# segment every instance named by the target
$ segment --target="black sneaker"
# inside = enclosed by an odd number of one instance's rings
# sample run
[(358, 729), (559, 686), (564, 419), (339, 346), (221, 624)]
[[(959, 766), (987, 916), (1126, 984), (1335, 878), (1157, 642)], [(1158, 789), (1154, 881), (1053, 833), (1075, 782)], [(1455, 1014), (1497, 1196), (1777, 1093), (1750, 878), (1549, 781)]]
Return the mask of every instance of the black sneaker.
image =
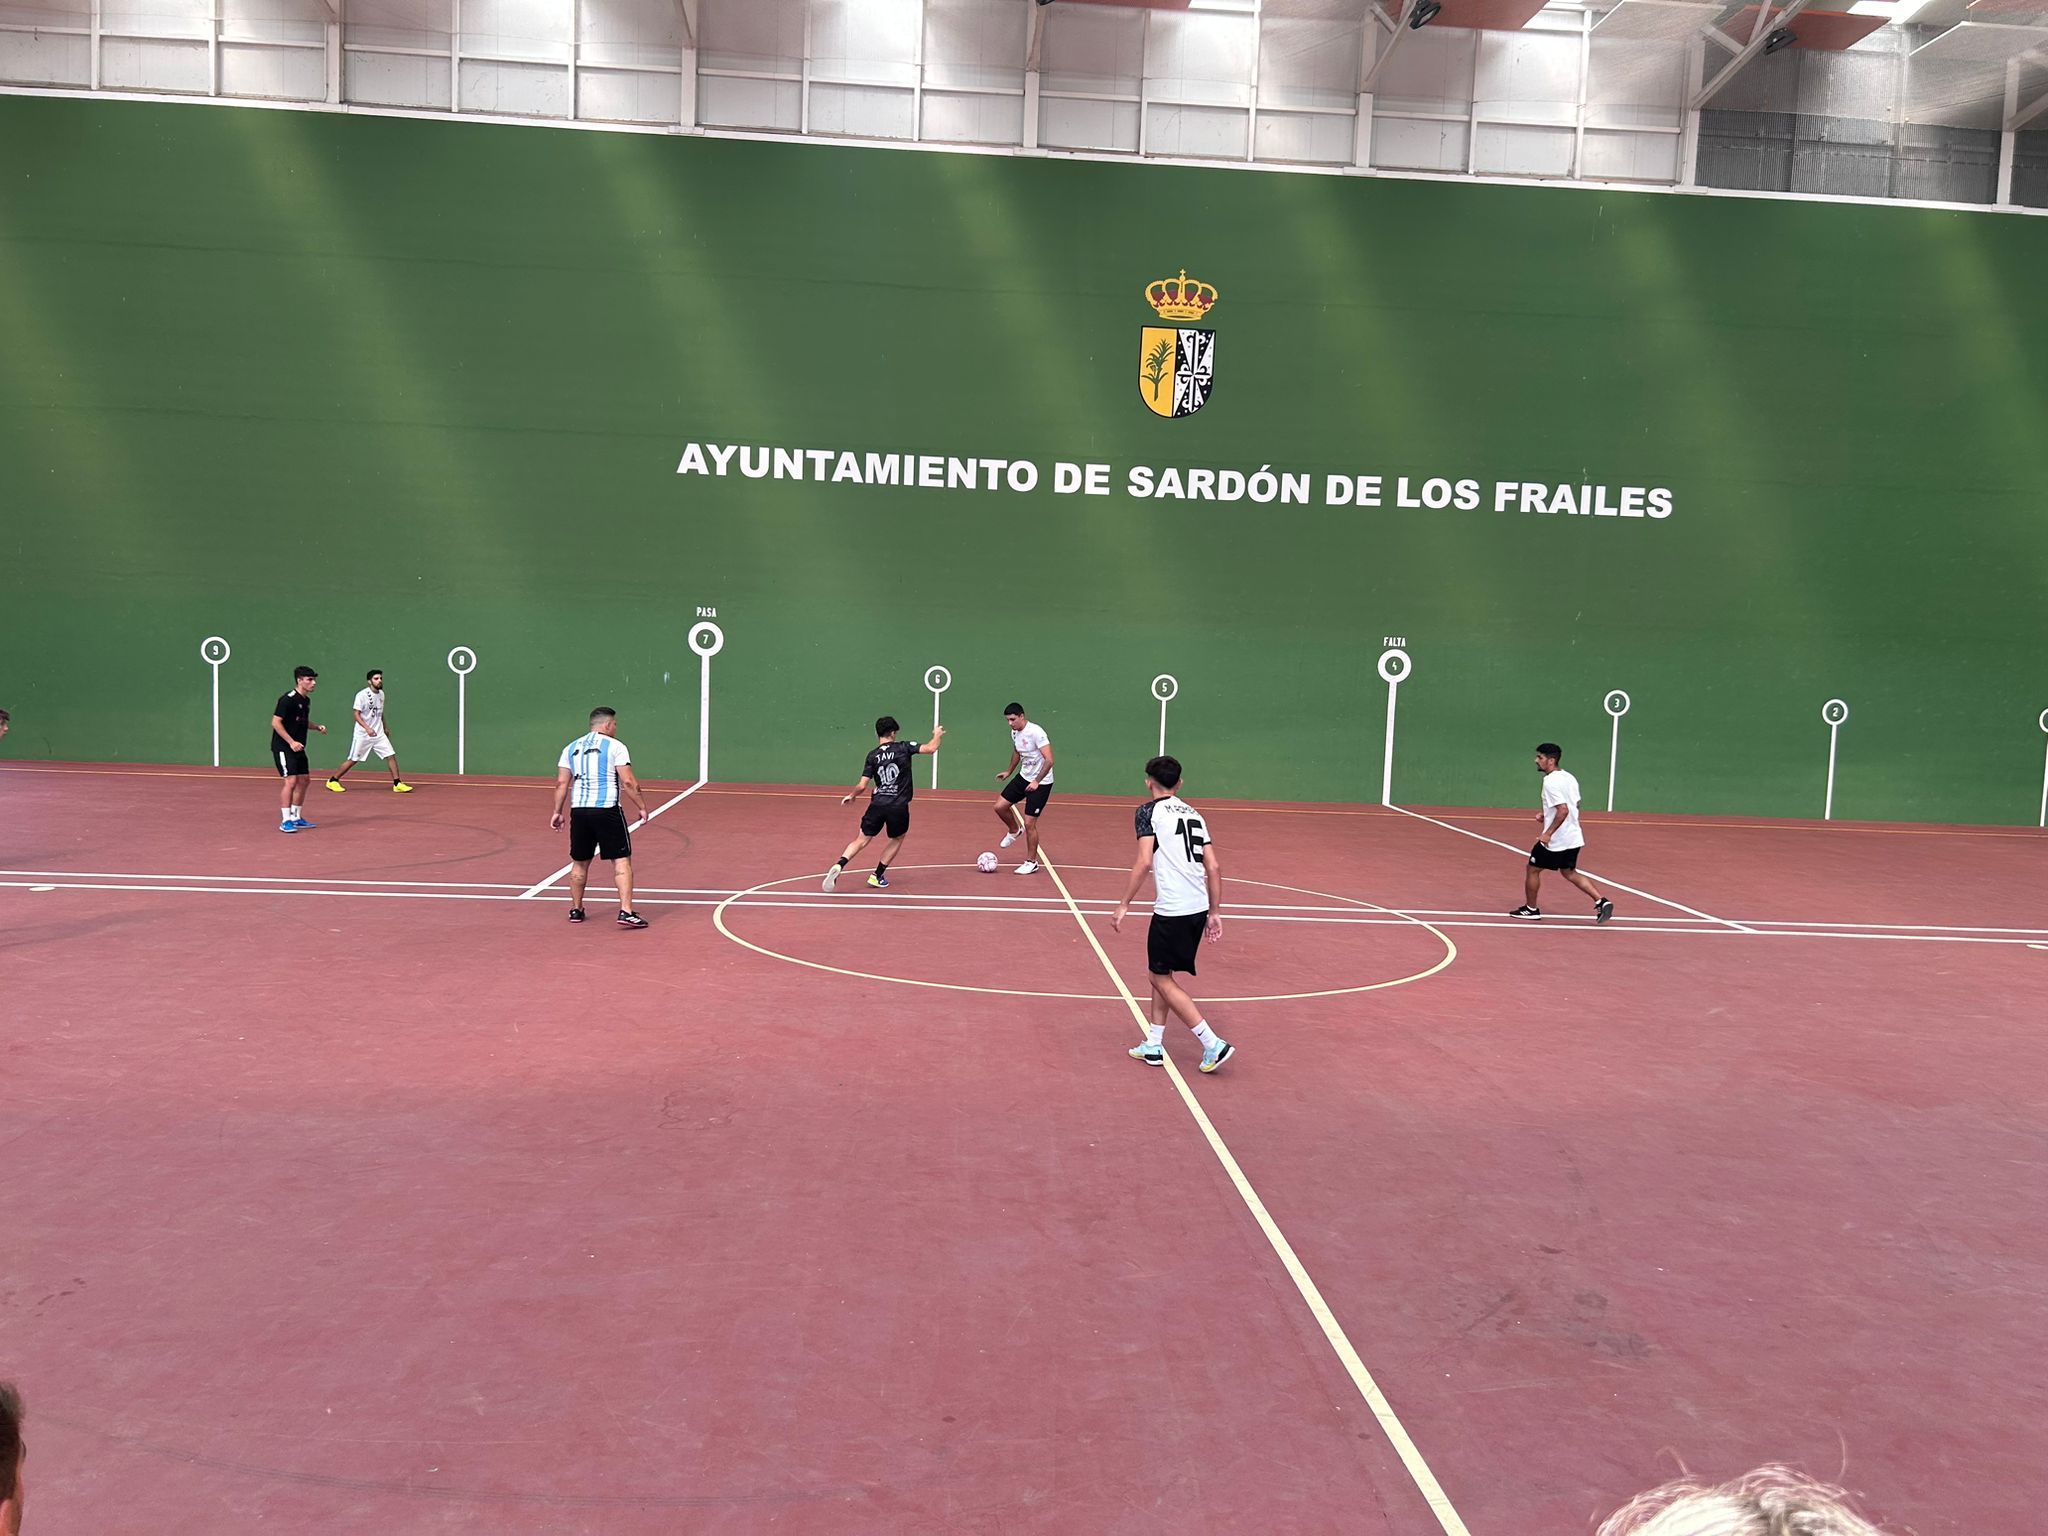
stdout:
[(634, 912), (622, 910), (617, 914), (617, 925), (622, 928), (635, 929), (645, 929), (648, 925), (646, 920)]
[(1527, 920), (1539, 920), (1542, 915), (1540, 909), (1530, 905), (1525, 904), (1513, 910), (1508, 915), (1513, 918)]
[(583, 908), (570, 908), (567, 919), (572, 923), (582, 923), (587, 919)]
[(1596, 902), (1594, 910), (1596, 925), (1603, 925), (1609, 921), (1613, 915), (1614, 909), (1613, 903), (1608, 899), (1602, 898)]

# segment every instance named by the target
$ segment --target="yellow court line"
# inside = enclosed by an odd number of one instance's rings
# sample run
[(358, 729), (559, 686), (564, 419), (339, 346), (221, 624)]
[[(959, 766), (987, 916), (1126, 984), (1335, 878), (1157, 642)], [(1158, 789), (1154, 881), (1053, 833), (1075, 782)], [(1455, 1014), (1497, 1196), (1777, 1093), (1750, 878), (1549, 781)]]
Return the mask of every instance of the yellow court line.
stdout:
[[(775, 879), (729, 895), (715, 906), (711, 915), (716, 929), (733, 942), (763, 956), (812, 969), (858, 979), (986, 995), (1063, 1000), (1116, 1001), (1119, 994), (1081, 994), (959, 984), (859, 971), (774, 950), (737, 935), (723, 920), (727, 908), (770, 889), (819, 877), (809, 874)], [(1240, 879), (1240, 883), (1322, 897), (1394, 916), (1430, 932), (1446, 947), (1444, 956), (1423, 970), (1392, 979), (1355, 986), (1291, 994), (1214, 997), (1209, 1002), (1239, 1004), (1309, 1000), (1366, 993), (1425, 980), (1454, 963), (1458, 953), (1454, 942), (1437, 926), (1412, 915), (1354, 898), (1258, 880)], [(948, 864), (896, 865), (897, 869), (945, 869), (958, 867)], [(1107, 866), (1073, 866), (1078, 869), (1119, 872)], [(944, 911), (936, 907), (919, 907), (912, 911)], [(816, 903), (815, 909), (829, 909), (830, 903)]]
[[(1274, 1250), (1318, 1324), (1447, 1536), (1469, 1536), (1469, 1531), (1317, 1287), (1169, 1055), (1164, 1062), (1166, 1072), (1209, 1145)], [(1056, 866), (1040, 848), (1040, 858), (1086, 938), (1145, 1037), (1148, 1019), (1071, 895)]]

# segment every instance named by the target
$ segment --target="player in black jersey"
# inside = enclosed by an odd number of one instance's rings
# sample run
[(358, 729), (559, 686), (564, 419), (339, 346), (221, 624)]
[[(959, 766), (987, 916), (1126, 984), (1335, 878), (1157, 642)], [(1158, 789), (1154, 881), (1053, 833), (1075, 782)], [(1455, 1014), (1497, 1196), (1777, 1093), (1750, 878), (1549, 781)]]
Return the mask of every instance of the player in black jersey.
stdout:
[(908, 832), (913, 788), (911, 768), (914, 757), (938, 752), (945, 728), (936, 726), (931, 741), (921, 744), (896, 740), (900, 725), (894, 717), (885, 715), (874, 722), (879, 744), (866, 757), (862, 777), (840, 803), (848, 806), (863, 790), (871, 790), (871, 799), (861, 818), (858, 835), (823, 878), (822, 889), (833, 892), (843, 869), (885, 827), (890, 839), (867, 884), (877, 888), (888, 888), (887, 866), (897, 855)]
[(310, 698), (317, 684), (317, 671), (302, 665), (295, 669), (293, 689), (279, 698), (272, 719), (271, 756), (283, 783), (280, 796), (281, 832), (290, 833), (311, 829), (315, 825), (304, 819), (303, 806), (310, 768), (305, 748), (308, 730), (326, 735), (326, 726), (310, 722)]

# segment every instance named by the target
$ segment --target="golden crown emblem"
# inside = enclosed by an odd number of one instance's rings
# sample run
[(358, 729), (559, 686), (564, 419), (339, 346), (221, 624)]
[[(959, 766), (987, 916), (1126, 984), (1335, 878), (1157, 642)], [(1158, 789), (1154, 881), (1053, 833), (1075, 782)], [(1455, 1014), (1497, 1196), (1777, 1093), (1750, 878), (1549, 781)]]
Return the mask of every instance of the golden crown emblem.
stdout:
[(1144, 292), (1146, 299), (1162, 318), (1172, 320), (1201, 320), (1218, 300), (1218, 290), (1210, 284), (1189, 280), (1186, 270), (1182, 269), (1177, 279), (1156, 280), (1146, 285)]

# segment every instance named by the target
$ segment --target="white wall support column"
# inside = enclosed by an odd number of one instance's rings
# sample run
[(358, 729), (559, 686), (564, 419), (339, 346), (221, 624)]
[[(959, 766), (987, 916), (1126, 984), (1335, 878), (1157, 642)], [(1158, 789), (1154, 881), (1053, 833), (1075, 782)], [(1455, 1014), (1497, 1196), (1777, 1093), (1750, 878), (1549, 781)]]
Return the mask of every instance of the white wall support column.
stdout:
[(1580, 32), (1579, 69), (1575, 108), (1574, 140), (1570, 175), (1573, 180), (1584, 180), (1584, 162), (1590, 89), (1590, 72), (1593, 12), (1589, 9), (1580, 12)]
[(460, 112), (461, 12), (461, 0), (450, 0), (449, 67), (449, 109), (452, 115)]
[[(1701, 120), (1701, 109), (1687, 105), (1681, 110), (1681, 137), (1677, 184), (1684, 189), (1697, 186), (1698, 155)], [(1689, 40), (1687, 47), (1686, 102), (1698, 96), (1703, 86), (1706, 44), (1704, 37), (1696, 36)]]

